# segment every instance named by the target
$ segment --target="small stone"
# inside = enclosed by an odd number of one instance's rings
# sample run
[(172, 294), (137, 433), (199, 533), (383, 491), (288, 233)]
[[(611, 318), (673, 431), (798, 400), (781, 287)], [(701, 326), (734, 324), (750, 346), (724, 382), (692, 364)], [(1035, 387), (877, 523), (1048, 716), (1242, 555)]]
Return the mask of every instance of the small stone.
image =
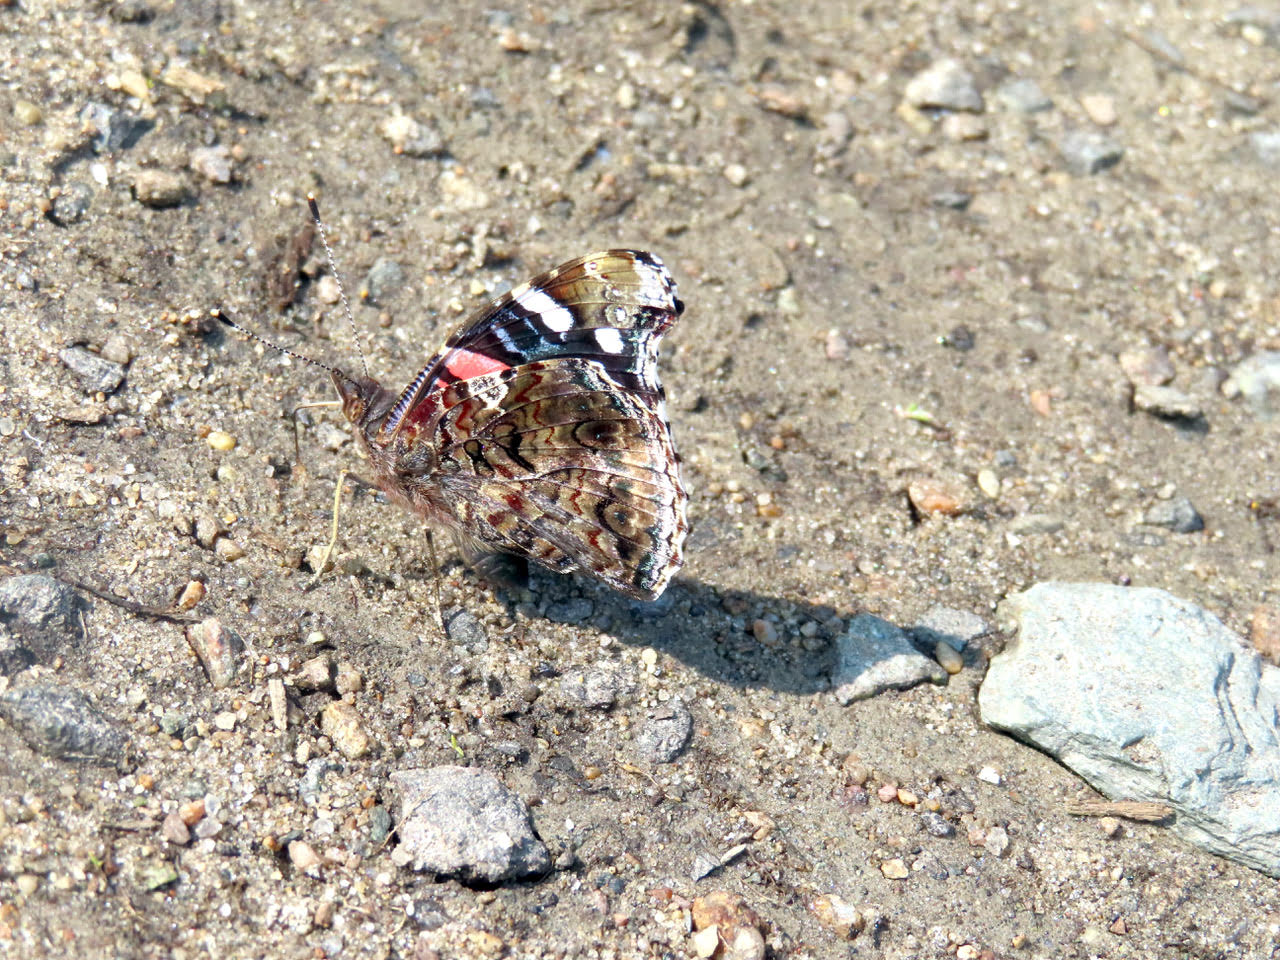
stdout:
[(1162, 386), (1173, 380), (1176, 372), (1167, 348), (1163, 346), (1150, 348), (1129, 350), (1121, 353), (1118, 358), (1122, 370), (1133, 385)]
[(197, 823), (193, 832), (196, 838), (202, 840), (207, 840), (215, 838), (221, 831), (224, 825), (217, 817), (209, 816)]
[(1197, 420), (1203, 418), (1203, 411), (1199, 404), (1184, 392), (1172, 387), (1141, 384), (1135, 388), (1133, 401), (1136, 408), (1164, 419)]
[(187, 824), (183, 820), (178, 811), (174, 810), (168, 813), (161, 824), (161, 836), (167, 843), (178, 846), (185, 846), (190, 840), (190, 831)]
[(983, 841), (983, 847), (989, 853), (998, 858), (1004, 857), (1010, 848), (1010, 839), (1006, 830), (1001, 827), (994, 827), (987, 831)]
[(421, 122), (409, 115), (397, 112), (383, 121), (380, 128), (381, 135), (391, 144), (395, 153), (417, 158), (440, 156), (446, 152), (445, 142), (439, 131), (433, 124)]
[(711, 958), (719, 948), (720, 944), (719, 930), (714, 925), (695, 932), (691, 936), (691, 942), (695, 955), (701, 958)]
[(28, 873), (20, 873), (16, 879), (16, 884), (18, 892), (24, 897), (29, 898), (37, 891), (39, 884), (39, 879), (36, 875)]
[(137, 172), (133, 181), (133, 193), (136, 200), (146, 206), (154, 208), (168, 208), (180, 205), (189, 197), (186, 185), (181, 177), (171, 172), (157, 169), (145, 169)]
[(219, 537), (214, 544), (214, 551), (218, 558), (225, 562), (233, 562), (244, 557), (247, 553), (240, 544), (228, 537)]
[(61, 226), (67, 226), (81, 221), (89, 209), (93, 196), (92, 188), (82, 182), (76, 181), (66, 185), (55, 199), (49, 215), (52, 220)]
[(319, 278), (315, 287), (317, 299), (322, 303), (332, 305), (339, 303), (342, 295), (341, 285), (335, 277), (327, 273)]
[(1077, 130), (1066, 133), (1059, 142), (1058, 148), (1068, 170), (1078, 176), (1093, 175), (1116, 165), (1123, 157), (1124, 149), (1120, 144), (1105, 135), (1095, 131)]
[(1267, 422), (1280, 415), (1280, 351), (1264, 351), (1250, 356), (1235, 367), (1221, 387), (1223, 394), (1230, 398), (1242, 396), (1256, 418)]
[(726, 180), (732, 185), (736, 187), (742, 187), (749, 181), (749, 175), (747, 169), (742, 164), (734, 163), (730, 163), (724, 167), (722, 173)]
[(917, 478), (908, 484), (907, 493), (912, 505), (921, 513), (948, 516), (957, 516), (966, 509), (964, 493), (958, 484), (952, 482), (930, 478)]
[(909, 877), (909, 869), (905, 863), (901, 858), (894, 858), (882, 862), (880, 866), (881, 872), (887, 878), (893, 880), (901, 880)]
[(1003, 782), (1000, 773), (994, 768), (990, 766), (983, 766), (977, 775), (977, 779), (986, 783), (998, 786)]
[(1114, 99), (1110, 95), (1100, 94), (1087, 94), (1080, 98), (1081, 106), (1092, 121), (1099, 126), (1105, 127), (1115, 124), (1117, 120), (1117, 112)]
[(866, 921), (861, 912), (838, 895), (831, 894), (816, 896), (809, 904), (809, 909), (820, 923), (844, 939), (851, 940), (855, 938), (865, 929)]
[(841, 331), (836, 328), (831, 328), (826, 334), (824, 346), (826, 358), (830, 360), (846, 360), (849, 354), (849, 343)]
[(392, 854), (393, 862), (443, 878), (454, 877), (465, 883), (495, 884), (544, 874), (551, 868), (551, 856), (533, 829), (526, 804), (491, 773), (477, 768), (443, 766), (393, 771), (388, 780), (399, 842)]
[(332, 690), (334, 686), (334, 665), (331, 657), (326, 653), (317, 656), (304, 661), (293, 676), (294, 684), (297, 689), (306, 692), (325, 690)]
[(22, 126), (35, 126), (42, 122), (43, 116), (42, 112), (36, 104), (26, 100), (20, 99), (14, 101), (12, 111), (15, 120)]
[(753, 620), (751, 626), (752, 633), (757, 642), (766, 647), (772, 648), (777, 646), (779, 641), (779, 634), (776, 626), (771, 622), (762, 618)]
[(941, 132), (946, 139), (955, 142), (966, 142), (982, 140), (987, 138), (988, 132), (987, 126), (981, 118), (972, 114), (950, 114), (943, 118), (941, 125)]
[(624, 681), (616, 669), (597, 666), (584, 673), (573, 671), (566, 673), (560, 680), (558, 687), (558, 704), (567, 709), (583, 709), (606, 710), (614, 706), (624, 686)]
[(80, 614), (87, 606), (68, 584), (43, 574), (24, 574), (0, 579), (0, 622), (7, 622), (23, 630), (37, 631), (52, 637), (81, 638)]
[(937, 812), (931, 811), (924, 811), (920, 816), (927, 832), (932, 836), (940, 838), (948, 838), (954, 836), (956, 831), (954, 825)]
[(294, 840), (288, 844), (287, 850), (290, 861), (296, 869), (304, 873), (320, 866), (322, 862), (321, 858), (311, 845), (300, 840)]
[(1195, 533), (1204, 529), (1204, 521), (1187, 496), (1181, 496), (1165, 501), (1160, 501), (1152, 505), (1147, 511), (1144, 517), (1144, 524), (1163, 527), (1177, 533)]
[(212, 183), (225, 185), (231, 182), (232, 178), (231, 152), (227, 145), (220, 145), (196, 148), (190, 154), (189, 165), (192, 170)]
[(217, 714), (214, 718), (214, 725), (217, 729), (230, 732), (235, 728), (237, 721), (237, 716), (235, 712), (231, 711), (224, 711)]
[(486, 646), (488, 641), (487, 633), (481, 621), (469, 611), (461, 610), (448, 617), (445, 625), (446, 633), (450, 640), (463, 645), (469, 648)]
[(237, 441), (235, 437), (231, 434), (220, 430), (214, 430), (209, 432), (205, 439), (209, 447), (220, 452), (227, 452), (235, 448)]
[(822, 115), (814, 152), (822, 159), (833, 159), (845, 152), (854, 135), (853, 125), (847, 115), (842, 110), (834, 110)]
[(1261, 604), (1254, 608), (1251, 615), (1249, 639), (1252, 645), (1257, 652), (1273, 664), (1280, 665), (1280, 606)]
[(441, 195), (446, 198), (453, 209), (458, 212), (469, 212), (485, 208), (490, 204), (490, 197), (473, 179), (453, 169), (445, 169), (438, 178), (437, 183)]
[(995, 97), (1000, 104), (1009, 110), (1027, 114), (1044, 111), (1052, 108), (1053, 102), (1032, 78), (1014, 78), (1007, 81), (996, 90)]
[(204, 799), (197, 799), (181, 804), (177, 810), (178, 816), (185, 825), (189, 827), (193, 826), (202, 820), (206, 813), (206, 804)]
[(120, 364), (114, 363), (82, 347), (74, 346), (63, 350), (59, 355), (60, 361), (80, 379), (83, 388), (86, 392), (109, 394), (115, 391), (124, 380), (125, 370)]
[(948, 644), (959, 652), (964, 650), (968, 643), (991, 632), (991, 626), (981, 617), (968, 611), (936, 605), (930, 608), (911, 629), (911, 635), (918, 642), (926, 646), (940, 641)]
[(328, 705), (321, 714), (321, 730), (333, 741), (334, 745), (344, 757), (350, 760), (358, 759), (366, 755), (371, 749), (371, 740), (362, 727), (360, 715), (355, 705), (340, 701)]
[(933, 206), (948, 209), (962, 211), (968, 208), (972, 202), (974, 196), (969, 192), (958, 190), (941, 190), (930, 195), (929, 201)]
[(178, 610), (183, 611), (191, 610), (203, 600), (206, 594), (206, 587), (201, 581), (191, 580), (186, 584), (175, 605)]
[(977, 483), (981, 491), (989, 498), (993, 500), (998, 499), (1001, 492), (1001, 487), (999, 477), (993, 469), (989, 468), (982, 468), (977, 475)]
[(581, 623), (590, 619), (594, 614), (595, 610), (594, 605), (588, 597), (576, 597), (566, 601), (549, 604), (545, 612), (548, 619), (560, 623)]
[(620, 108), (626, 110), (634, 110), (638, 104), (639, 100), (634, 86), (629, 83), (624, 81), (618, 87), (615, 94), (615, 99)]
[(335, 690), (341, 697), (351, 693), (361, 692), (364, 686), (363, 676), (355, 666), (345, 661), (338, 665), (335, 681)]
[(934, 646), (934, 657), (942, 668), (950, 675), (955, 675), (962, 671), (964, 664), (961, 654), (957, 651), (945, 640), (939, 640)]
[(1269, 167), (1280, 167), (1280, 130), (1258, 130), (1249, 134), (1249, 141), (1257, 160), (1263, 165)]
[(904, 100), (909, 105), (918, 108), (936, 108), (980, 113), (984, 107), (983, 99), (972, 75), (964, 66), (954, 59), (943, 59), (935, 62), (914, 77), (907, 85), (904, 92)]
[(234, 631), (223, 626), (217, 618), (209, 618), (186, 628), (186, 638), (189, 645), (199, 660), (214, 689), (224, 689), (232, 683), (239, 668), (245, 648), (242, 638)]
[(655, 764), (672, 763), (678, 758), (688, 743), (692, 733), (693, 719), (687, 707), (680, 698), (673, 698), (653, 712), (638, 734), (636, 740), (637, 753), (640, 759)]
[(383, 304), (396, 295), (405, 283), (406, 275), (402, 266), (395, 260), (385, 257), (379, 257), (366, 275), (362, 296), (366, 296), (376, 304)]
[(830, 678), (836, 700), (842, 705), (873, 696), (887, 689), (906, 689), (926, 681), (939, 684), (946, 683), (947, 674), (931, 659), (921, 654), (902, 630), (893, 624), (867, 613), (861, 613), (851, 618), (845, 632), (836, 639), (837, 662)]
[(134, 353), (133, 348), (128, 338), (118, 333), (108, 337), (101, 349), (100, 356), (109, 361), (125, 366), (133, 359)]
[(1020, 536), (1053, 533), (1063, 530), (1065, 524), (1061, 518), (1053, 514), (1037, 513), (1019, 515), (1010, 521), (1007, 528), (1010, 533)]
[(878, 799), (883, 803), (893, 803), (897, 798), (898, 789), (896, 785), (892, 783), (887, 783), (880, 786), (876, 792)]
[(1115, 839), (1122, 833), (1122, 825), (1120, 820), (1115, 817), (1107, 816), (1099, 819), (1098, 824), (1099, 828), (1108, 839)]
[(0, 692), (0, 719), (4, 719), (34, 751), (59, 760), (95, 762), (124, 766), (129, 746), (128, 737), (79, 690), (68, 686), (44, 684)]
[(174, 883), (180, 878), (175, 866), (166, 861), (157, 863), (151, 862), (140, 864), (136, 874), (137, 883), (144, 891), (155, 891)]

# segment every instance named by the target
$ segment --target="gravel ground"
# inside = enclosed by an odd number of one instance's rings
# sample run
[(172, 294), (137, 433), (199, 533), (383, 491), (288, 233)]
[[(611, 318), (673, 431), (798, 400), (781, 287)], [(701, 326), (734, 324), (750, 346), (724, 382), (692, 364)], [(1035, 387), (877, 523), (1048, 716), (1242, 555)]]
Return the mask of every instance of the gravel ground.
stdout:
[[(0, 452), (3, 573), (35, 570), (97, 588), (70, 626), (43, 637), (39, 661), (0, 683), (76, 687), (129, 743), (105, 763), (42, 755), (0, 726), (0, 951), (13, 956), (679, 957), (710, 949), (689, 918), (717, 892), (776, 957), (1272, 957), (1280, 950), (1280, 882), (1184, 846), (1155, 825), (1071, 817), (1065, 807), (1088, 790), (1053, 761), (980, 725), (974, 699), (998, 632), (974, 643), (949, 681), (839, 706), (830, 689), (835, 637), (862, 611), (907, 627), (937, 604), (990, 620), (1002, 596), (1048, 578), (1156, 585), (1208, 608), (1239, 632), (1278, 601), (1276, 425), (1220, 388), (1237, 363), (1280, 344), (1276, 179), (1280, 163), (1280, 12), (1222, 4), (835, 4), (455, 4), (425, 15), (421, 3), (55, 3), (0, 2)], [(306, 220), (305, 193), (319, 195), (371, 369), (398, 387), (463, 316), (512, 284), (591, 248), (631, 245), (660, 253), (677, 277), (688, 311), (664, 343), (663, 370), (692, 504), (687, 567), (654, 610), (583, 581), (535, 573), (527, 590), (497, 594), (444, 554), (446, 637), (436, 625), (435, 581), (419, 523), (354, 481), (346, 482), (336, 564), (311, 588), (340, 472), (361, 467), (336, 410), (304, 411), (297, 451), (289, 411), (330, 394), (326, 376), (212, 328), (211, 305), (309, 355), (357, 369), (357, 346)], [(554, 866), (537, 881), (467, 886), (397, 865), (386, 786), (396, 770), (448, 763), (490, 770), (526, 803)], [(169, 610), (181, 605), (244, 638), (244, 656), (204, 670)]]

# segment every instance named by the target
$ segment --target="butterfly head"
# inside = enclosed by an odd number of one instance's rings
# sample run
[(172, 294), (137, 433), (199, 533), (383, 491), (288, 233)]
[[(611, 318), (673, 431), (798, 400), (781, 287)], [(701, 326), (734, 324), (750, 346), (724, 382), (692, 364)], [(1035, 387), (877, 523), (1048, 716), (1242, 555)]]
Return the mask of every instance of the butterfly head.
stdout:
[(352, 377), (338, 370), (333, 370), (331, 376), (342, 403), (343, 415), (366, 436), (372, 436), (395, 403), (397, 397), (370, 377)]

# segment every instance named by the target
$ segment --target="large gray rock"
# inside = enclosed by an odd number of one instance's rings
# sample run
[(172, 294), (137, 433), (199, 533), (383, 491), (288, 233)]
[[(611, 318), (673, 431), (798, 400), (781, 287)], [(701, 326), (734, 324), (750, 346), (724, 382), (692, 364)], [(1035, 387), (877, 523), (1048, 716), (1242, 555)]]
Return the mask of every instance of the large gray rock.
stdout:
[(936, 662), (922, 654), (899, 627), (873, 615), (864, 613), (852, 618), (844, 634), (836, 639), (837, 664), (830, 680), (837, 699), (842, 705), (873, 696), (887, 689), (905, 689), (926, 681), (941, 684), (947, 681), (947, 674)]
[(537, 875), (550, 870), (549, 853), (534, 831), (526, 805), (493, 774), (479, 769), (447, 765), (396, 771), (389, 778), (400, 842), (392, 857), (397, 863), (442, 877), (454, 877), (463, 882), (490, 885)]
[(1280, 669), (1266, 664), (1211, 613), (1162, 591), (1100, 584), (1045, 583), (1008, 599), (1001, 614), (1017, 621), (1018, 639), (994, 660), (978, 697), (983, 720), (1053, 755), (1110, 798), (1166, 803), (1177, 813), (1171, 829), (1191, 843), (1280, 878)]
[(95, 707), (91, 700), (80, 690), (65, 686), (48, 684), (8, 690), (0, 695), (0, 718), (14, 728), (33, 750), (56, 759), (112, 764), (124, 768), (129, 764), (129, 741), (125, 733)]

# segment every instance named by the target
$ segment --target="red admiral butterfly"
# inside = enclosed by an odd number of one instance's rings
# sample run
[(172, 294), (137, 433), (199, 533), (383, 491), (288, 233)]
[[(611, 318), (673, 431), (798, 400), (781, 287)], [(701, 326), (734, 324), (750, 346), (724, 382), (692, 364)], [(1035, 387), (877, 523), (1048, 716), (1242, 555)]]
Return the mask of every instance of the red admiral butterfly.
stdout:
[(659, 258), (650, 253), (615, 248), (569, 261), (502, 295), (454, 332), (401, 393), (392, 393), (368, 376), (354, 377), (329, 367), (346, 416), (368, 455), (379, 485), (391, 498), (454, 534), (465, 555), (513, 554), (562, 573), (582, 571), (635, 599), (654, 600), (682, 564), (682, 546), (687, 531), (686, 502), (657, 368), (659, 341), (683, 310), (674, 281)]

